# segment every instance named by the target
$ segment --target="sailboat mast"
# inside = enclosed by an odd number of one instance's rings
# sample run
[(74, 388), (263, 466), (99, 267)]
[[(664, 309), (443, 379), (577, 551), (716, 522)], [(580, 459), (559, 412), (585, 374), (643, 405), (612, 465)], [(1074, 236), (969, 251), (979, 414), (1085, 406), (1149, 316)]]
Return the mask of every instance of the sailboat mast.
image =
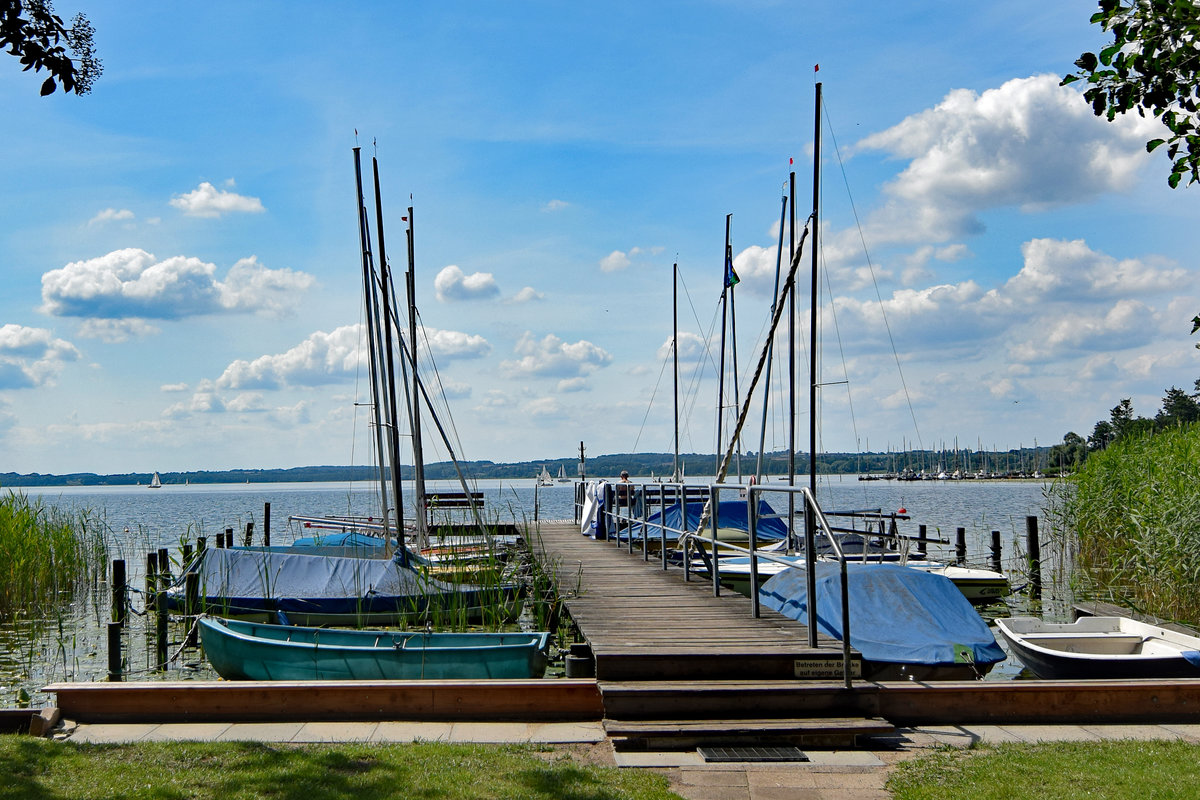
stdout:
[(428, 545), (428, 532), (424, 511), (426, 493), (419, 407), (421, 402), (415, 393), (418, 382), (416, 320), (414, 228), (413, 206), (408, 206), (407, 244), (408, 248), (408, 269), (406, 276), (408, 299), (409, 332), (414, 380), (414, 392), (411, 419), (414, 461), (414, 492), (417, 509), (417, 535), (422, 545)]
[[(811, 247), (812, 259), (810, 325), (810, 354), (809, 449), (810, 492), (816, 497), (817, 481), (817, 418), (818, 360), (817, 341), (818, 319), (818, 277), (820, 166), (822, 84), (818, 81), (815, 85), (813, 202), (811, 222), (812, 243)], [(807, 554), (806, 589), (809, 597), (816, 597), (815, 552), (815, 514), (810, 505), (806, 504), (806, 550)], [(815, 603), (809, 603), (807, 624), (810, 647), (816, 647), (818, 624)]]
[(391, 465), (391, 478), (396, 511), (397, 543), (401, 553), (400, 560), (407, 567), (408, 556), (403, 539), (403, 501), (398, 419), (395, 385), (394, 351), (392, 337), (392, 319), (389, 302), (390, 270), (386, 255), (380, 183), (377, 157), (372, 160), (375, 195), (377, 230), (380, 264), (380, 287), (384, 352), (386, 358), (384, 380), (381, 386), (386, 392), (386, 405), (389, 417), (388, 432), (389, 458)]
[[(773, 360), (773, 340), (768, 342), (767, 369), (764, 379), (763, 402), (763, 408), (758, 451), (756, 462), (755, 473), (760, 483), (764, 477), (763, 462), (764, 458), (765, 440), (769, 403), (771, 368)], [(777, 246), (777, 258), (773, 299), (771, 307), (771, 313), (773, 317), (779, 300), (779, 290), (784, 232), (784, 226), (787, 210), (787, 197), (784, 193), (782, 200), (779, 235)]]
[(678, 341), (677, 305), (678, 279), (678, 266), (677, 261), (673, 266), (673, 338), (672, 342), (673, 358), (673, 409), (674, 431), (674, 456), (672, 482), (680, 482), (682, 479), (680, 471), (679, 454), (679, 417), (678, 413), (679, 393), (679, 364)]
[(362, 184), (360, 147), (353, 147), (353, 153), (355, 168), (357, 199), (356, 215), (358, 219), (363, 275), (364, 305), (368, 344), (368, 361), (376, 444), (378, 459), (379, 486), (381, 497), (381, 519), (386, 548), (391, 548), (391, 538), (389, 532), (389, 505), (384, 461), (385, 455), (382, 433), (383, 428), (378, 386), (377, 353), (371, 270), (370, 238), (367, 228), (367, 218)]
[(723, 449), (722, 427), (724, 411), (724, 388), (727, 315), (730, 281), (731, 263), (729, 259), (730, 247), (730, 231), (732, 214), (727, 214), (726, 222), (725, 243), (723, 254), (722, 297), (721, 338), (720, 347), (718, 389), (717, 442), (717, 462), (714, 474), (720, 470), (721, 459), (720, 455)]
[[(788, 293), (788, 342), (789, 346), (788, 361), (789, 410), (788, 419), (788, 481), (790, 486), (794, 486), (796, 470), (795, 465), (796, 435), (796, 360), (795, 347), (796, 337), (795, 332), (796, 322), (795, 293), (794, 289)], [(795, 171), (789, 171), (789, 204), (791, 211), (789, 218), (789, 264), (794, 257), (796, 245), (795, 236), (796, 221), (795, 188)]]

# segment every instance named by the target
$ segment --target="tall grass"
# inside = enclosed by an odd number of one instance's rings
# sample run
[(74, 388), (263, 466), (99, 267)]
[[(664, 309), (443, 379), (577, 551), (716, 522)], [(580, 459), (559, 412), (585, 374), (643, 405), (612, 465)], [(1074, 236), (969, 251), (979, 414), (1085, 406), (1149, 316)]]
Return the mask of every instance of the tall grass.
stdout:
[(1082, 469), (1056, 498), (1054, 526), (1076, 550), (1076, 587), (1094, 597), (1108, 599), (1158, 617), (1194, 624), (1200, 621), (1200, 424), (1123, 438), (1089, 458)]
[(102, 531), (91, 523), (86, 512), (71, 513), (29, 498), (22, 494), (9, 491), (0, 498), (0, 619), (8, 619), (20, 613), (37, 614), (50, 608), (64, 595), (71, 596), (76, 587), (103, 574), (108, 555)]

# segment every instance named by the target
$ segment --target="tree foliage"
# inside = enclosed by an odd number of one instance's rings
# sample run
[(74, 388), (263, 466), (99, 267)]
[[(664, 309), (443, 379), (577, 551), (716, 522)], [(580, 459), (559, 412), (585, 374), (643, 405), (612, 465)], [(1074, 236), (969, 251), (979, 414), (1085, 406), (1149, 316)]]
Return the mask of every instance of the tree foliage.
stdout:
[(55, 15), (51, 0), (0, 0), (0, 49), (6, 48), (9, 54), (18, 57), (25, 71), (46, 69), (50, 75), (41, 83), (41, 96), (52, 94), (60, 83), (64, 92), (89, 93), (95, 80), (102, 73), (102, 62), (94, 55), (94, 29), (85, 15), (79, 13), (71, 20), (71, 27), (67, 27), (61, 17)]
[(1147, 150), (1152, 151), (1165, 143), (1173, 165), (1167, 181), (1175, 189), (1186, 175), (1189, 184), (1200, 181), (1200, 118), (1198, 114), (1200, 91), (1197, 74), (1200, 63), (1200, 9), (1195, 0), (1099, 0), (1099, 10), (1090, 19), (1113, 38), (1099, 53), (1084, 53), (1074, 62), (1078, 72), (1064, 77), (1063, 84), (1085, 79), (1090, 87), (1083, 93), (1097, 115), (1112, 121), (1116, 116), (1135, 109), (1142, 117), (1148, 112), (1161, 120), (1170, 132), (1170, 137), (1148, 141)]

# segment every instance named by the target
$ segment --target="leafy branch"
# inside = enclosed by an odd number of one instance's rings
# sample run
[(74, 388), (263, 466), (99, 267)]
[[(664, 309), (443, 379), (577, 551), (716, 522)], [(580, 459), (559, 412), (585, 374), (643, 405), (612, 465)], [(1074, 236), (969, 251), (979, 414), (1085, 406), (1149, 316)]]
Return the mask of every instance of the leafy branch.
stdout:
[(49, 75), (41, 85), (40, 95), (52, 94), (60, 83), (64, 92), (89, 93), (95, 80), (102, 73), (102, 64), (94, 52), (94, 29), (85, 15), (76, 14), (69, 28), (54, 12), (51, 0), (0, 0), (0, 49), (6, 48), (9, 54), (18, 57), (25, 71), (48, 71)]

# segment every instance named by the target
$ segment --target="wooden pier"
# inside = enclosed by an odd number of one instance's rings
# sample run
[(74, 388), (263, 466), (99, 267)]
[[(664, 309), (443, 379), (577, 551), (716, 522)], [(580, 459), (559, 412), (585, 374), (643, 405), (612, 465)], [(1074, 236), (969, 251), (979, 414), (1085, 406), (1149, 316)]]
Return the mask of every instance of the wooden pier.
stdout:
[[(541, 524), (539, 538), (532, 546), (544, 552), (544, 564), (555, 573), (560, 593), (567, 596), (566, 609), (587, 644), (598, 681), (667, 680), (795, 680), (798, 670), (806, 677), (835, 680), (842, 676), (843, 650), (840, 641), (820, 635), (817, 648), (808, 647), (808, 627), (766, 608), (755, 619), (749, 598), (725, 588), (716, 597), (709, 579), (684, 580), (681, 567), (664, 571), (656, 556), (646, 563), (639, 548), (632, 553), (610, 540), (597, 541), (581, 535), (577, 526), (570, 523)], [(852, 660), (854, 674), (861, 672), (858, 658)]]

